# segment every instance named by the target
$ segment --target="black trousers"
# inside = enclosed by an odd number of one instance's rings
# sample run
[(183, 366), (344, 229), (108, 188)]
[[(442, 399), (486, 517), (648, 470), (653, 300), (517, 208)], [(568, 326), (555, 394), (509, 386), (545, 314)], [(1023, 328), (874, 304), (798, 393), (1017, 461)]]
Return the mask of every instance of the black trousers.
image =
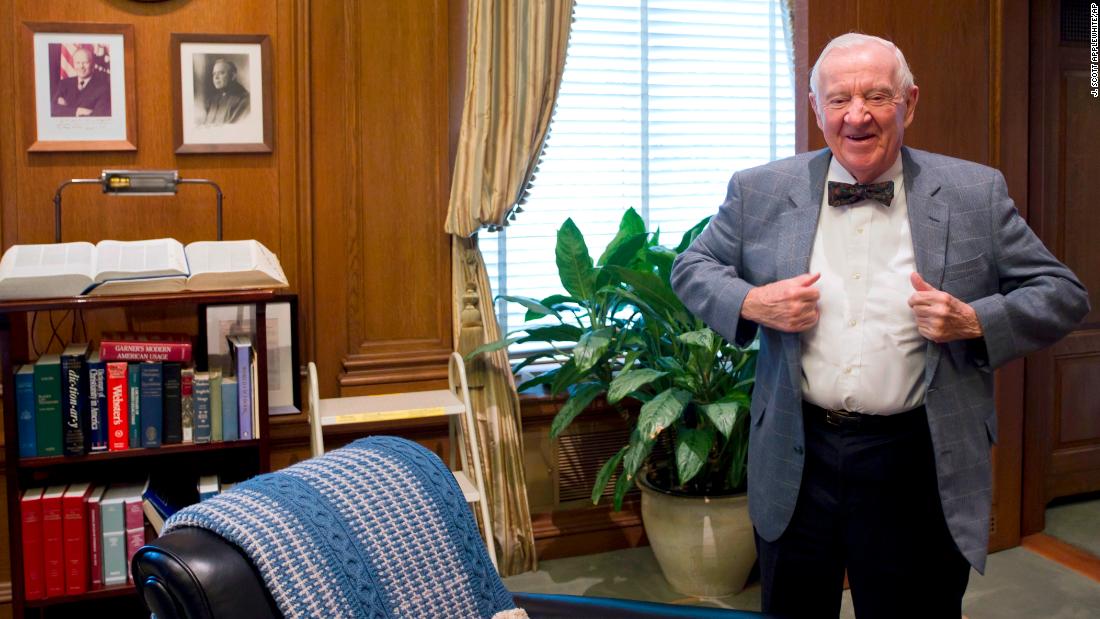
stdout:
[(804, 404), (805, 458), (802, 485), (791, 523), (780, 538), (770, 543), (756, 536), (762, 580), (762, 610), (779, 617), (836, 618), (840, 611), (844, 573), (846, 569), (857, 619), (921, 617), (959, 619), (970, 568), (948, 532), (939, 499), (932, 446), (924, 407), (894, 417), (834, 425), (818, 407)]

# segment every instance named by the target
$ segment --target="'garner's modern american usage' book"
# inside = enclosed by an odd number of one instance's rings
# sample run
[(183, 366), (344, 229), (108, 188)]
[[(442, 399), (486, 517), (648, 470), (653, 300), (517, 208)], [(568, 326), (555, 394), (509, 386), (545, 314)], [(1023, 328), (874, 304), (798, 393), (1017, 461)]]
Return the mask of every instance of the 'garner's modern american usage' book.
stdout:
[(54, 298), (88, 295), (118, 295), (286, 287), (288, 283), (277, 257), (258, 241), (250, 240), (193, 242), (185, 246), (174, 238), (127, 242), (106, 240), (94, 244), (82, 242), (12, 246), (0, 260), (0, 300)]

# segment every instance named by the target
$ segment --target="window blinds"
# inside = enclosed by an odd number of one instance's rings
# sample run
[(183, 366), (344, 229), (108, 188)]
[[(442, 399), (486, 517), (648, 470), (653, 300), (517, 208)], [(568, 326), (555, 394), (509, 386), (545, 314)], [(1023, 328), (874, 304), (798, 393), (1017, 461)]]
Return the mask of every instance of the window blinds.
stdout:
[[(633, 206), (647, 222), (651, 231), (659, 228), (663, 245), (675, 246), (683, 232), (718, 209), (732, 172), (794, 154), (794, 112), (791, 50), (782, 0), (578, 0), (562, 85), (544, 156), (521, 214), (507, 227), (496, 233), (481, 232), (479, 240), (495, 293), (540, 298), (562, 291), (554, 260), (555, 231), (571, 216), (584, 234), (591, 254), (597, 258), (614, 235), (623, 212)], [(498, 300), (497, 312), (505, 333), (522, 325), (524, 309)]]

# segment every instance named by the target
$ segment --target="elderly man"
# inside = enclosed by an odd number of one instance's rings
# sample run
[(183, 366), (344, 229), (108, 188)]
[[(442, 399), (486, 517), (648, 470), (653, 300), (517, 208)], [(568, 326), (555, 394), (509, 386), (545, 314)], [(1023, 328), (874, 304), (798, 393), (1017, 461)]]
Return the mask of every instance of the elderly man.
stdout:
[(94, 73), (92, 53), (86, 48), (81, 47), (72, 54), (72, 64), (75, 74), (59, 81), (52, 107), (52, 116), (101, 117), (111, 116), (110, 79), (109, 75)]
[(971, 566), (983, 572), (987, 551), (991, 497), (990, 448), (996, 436), (992, 369), (1058, 340), (1088, 312), (1087, 294), (1075, 275), (1055, 259), (1019, 217), (1000, 172), (981, 165), (903, 147), (904, 130), (914, 118), (919, 92), (900, 49), (884, 39), (851, 33), (830, 41), (812, 70), (810, 100), (828, 148), (739, 172), (729, 181), (727, 198), (707, 229), (676, 262), (671, 279), (684, 303), (719, 333), (744, 345), (759, 331), (760, 352), (750, 417), (749, 502), (760, 557), (764, 610), (781, 616), (834, 617), (839, 613), (843, 577), (847, 570), (857, 617), (958, 617)]
[(220, 125), (228, 123), (235, 123), (247, 116), (250, 110), (250, 96), (248, 90), (237, 81), (238, 74), (236, 65), (231, 61), (220, 57), (214, 63), (211, 75), (214, 90), (206, 97), (202, 124), (209, 125)]

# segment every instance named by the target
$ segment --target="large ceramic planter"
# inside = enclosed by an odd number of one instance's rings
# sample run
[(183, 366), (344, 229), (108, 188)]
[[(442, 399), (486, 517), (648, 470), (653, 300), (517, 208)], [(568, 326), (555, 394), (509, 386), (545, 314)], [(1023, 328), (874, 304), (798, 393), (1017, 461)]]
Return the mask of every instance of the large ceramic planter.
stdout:
[(720, 497), (699, 497), (676, 495), (651, 487), (640, 474), (637, 478), (642, 497), (641, 503), (643, 523), (650, 544), (665, 577), (676, 591), (692, 597), (719, 597), (734, 594), (743, 589), (756, 558), (753, 530), (748, 513), (747, 495), (743, 493)]

